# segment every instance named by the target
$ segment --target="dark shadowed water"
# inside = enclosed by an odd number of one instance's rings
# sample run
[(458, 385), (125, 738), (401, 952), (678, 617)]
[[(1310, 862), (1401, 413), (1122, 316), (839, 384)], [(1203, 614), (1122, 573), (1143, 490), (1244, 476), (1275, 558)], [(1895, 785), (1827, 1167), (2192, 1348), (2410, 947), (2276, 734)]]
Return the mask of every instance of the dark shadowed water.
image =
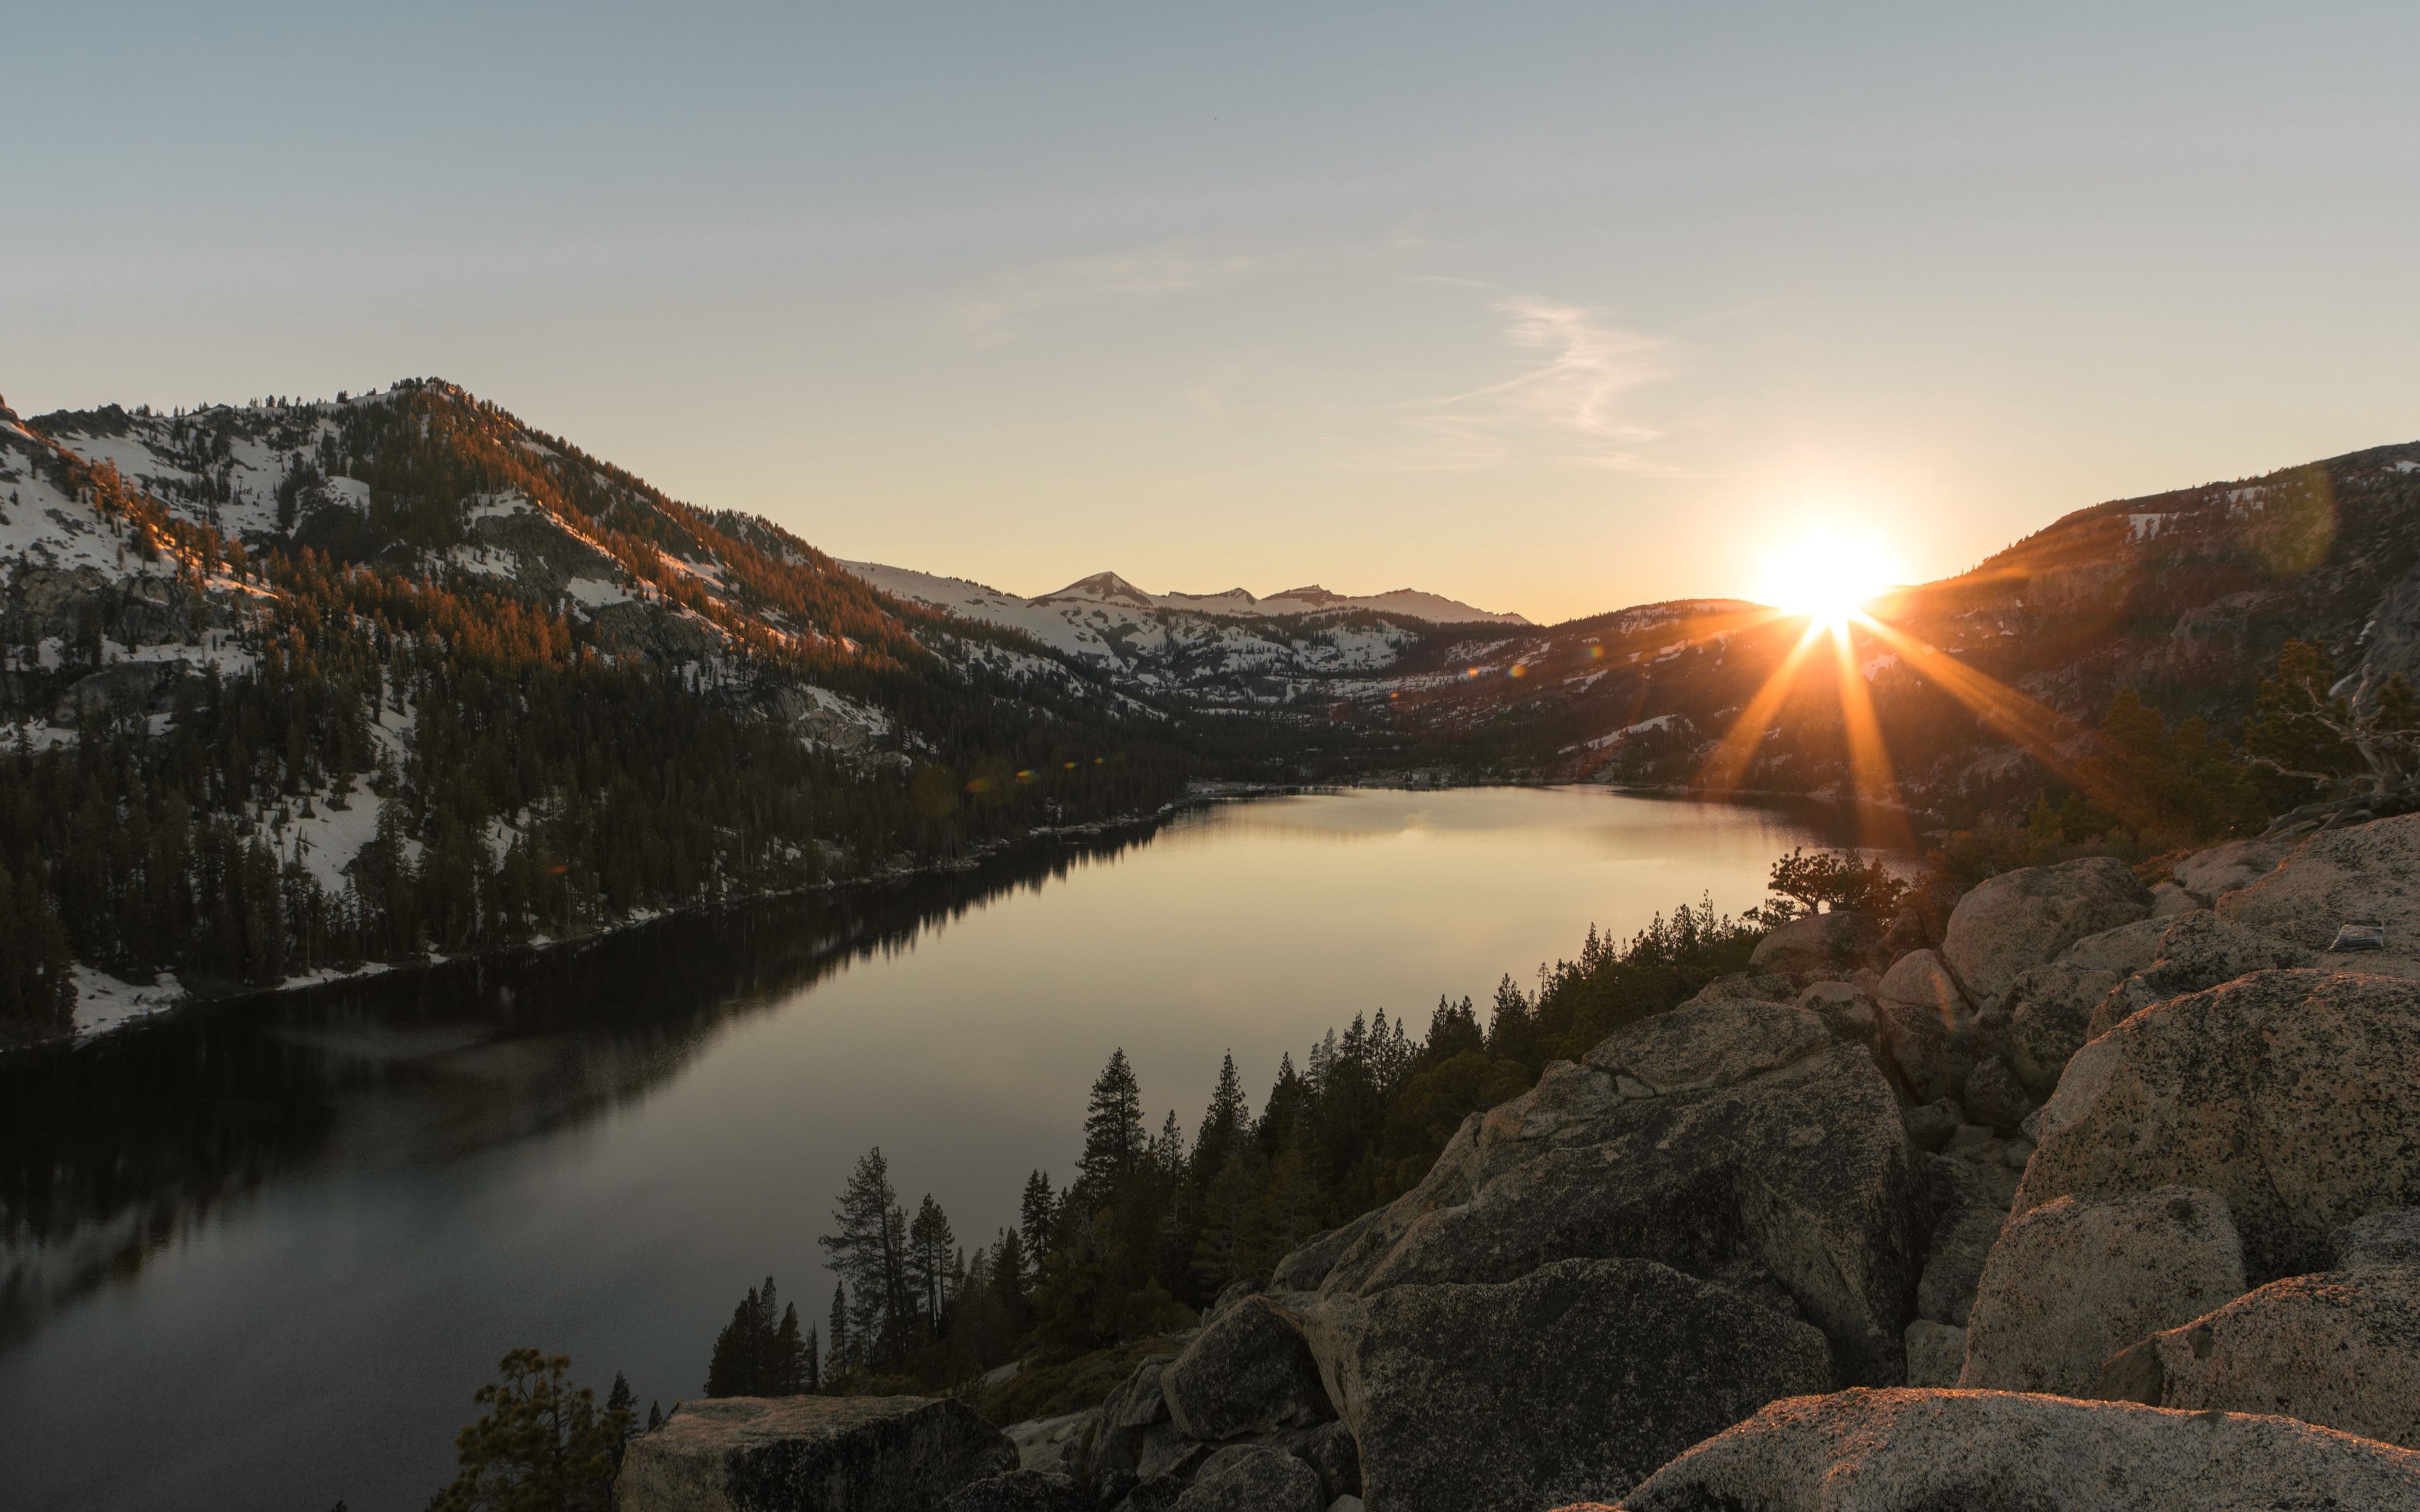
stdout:
[(1229, 1048), (1257, 1103), (1279, 1061), (1360, 1011), (1407, 1015), (1417, 1035), (1440, 993), (1487, 999), (1498, 978), (1573, 952), (1591, 921), (1625, 933), (1681, 901), (1752, 905), (1776, 853), (1838, 838), (1822, 818), (1569, 789), (1362, 792), (1226, 804), (1126, 838), (1034, 848), (980, 872), (661, 925), (574, 949), (180, 1014), (74, 1048), (0, 1057), (0, 1507), (118, 1509), (417, 1510), (451, 1472), (451, 1437), (499, 1354), (523, 1343), (572, 1355), (576, 1377), (600, 1389), (622, 1368), (644, 1402), (696, 1394), (712, 1337), (743, 1290), (769, 1272), (813, 1319), (831, 1291), (814, 1242), (848, 1165), (879, 1144), (910, 1207), (929, 1190), (970, 1246), (1011, 1221), (1026, 1172), (1072, 1164), (1088, 1084), (1115, 1046), (1135, 1061), (1153, 1121), (1171, 1105), (1189, 1132)]

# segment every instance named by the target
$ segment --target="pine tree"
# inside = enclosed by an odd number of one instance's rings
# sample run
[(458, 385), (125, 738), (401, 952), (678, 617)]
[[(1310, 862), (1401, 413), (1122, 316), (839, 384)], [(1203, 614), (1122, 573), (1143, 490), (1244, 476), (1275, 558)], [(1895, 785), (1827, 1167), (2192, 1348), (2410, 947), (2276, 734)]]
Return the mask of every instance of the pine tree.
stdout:
[(775, 1308), (779, 1304), (773, 1278), (768, 1276), (761, 1290), (752, 1288), (735, 1309), (734, 1314), (714, 1343), (704, 1394), (709, 1397), (782, 1395), (783, 1368), (779, 1353)]
[(938, 1335), (941, 1329), (955, 1239), (945, 1214), (931, 1195), (925, 1195), (909, 1229), (909, 1272), (911, 1282), (922, 1297), (928, 1325)]
[(606, 1402), (608, 1421), (618, 1427), (612, 1448), (613, 1463), (618, 1472), (635, 1418), (635, 1398), (625, 1374), (617, 1370)]
[(836, 1282), (828, 1320), (828, 1345), (824, 1381), (827, 1387), (836, 1390), (847, 1373), (848, 1346), (850, 1342), (847, 1326), (847, 1309), (845, 1284)]
[(456, 1436), (459, 1473), (428, 1504), (429, 1512), (503, 1512), (506, 1509), (556, 1512), (604, 1512), (610, 1502), (617, 1448), (628, 1434), (628, 1412), (597, 1411), (593, 1391), (568, 1383), (569, 1358), (526, 1349), (512, 1350), (499, 1364), (500, 1380), (478, 1387), (473, 1399), (489, 1410)]
[(1206, 1187), (1238, 1148), (1249, 1129), (1250, 1114), (1231, 1051), (1224, 1055), (1218, 1076), (1196, 1139), (1190, 1167), (1195, 1187)]
[(785, 1307), (770, 1343), (770, 1368), (764, 1394), (774, 1396), (795, 1396), (811, 1389), (808, 1383), (812, 1368), (807, 1342), (801, 1335), (795, 1304)]
[(1048, 1255), (1057, 1213), (1057, 1203), (1047, 1176), (1037, 1168), (1029, 1175), (1020, 1201), (1019, 1233), (1022, 1239), (1024, 1272), (1019, 1280), (1029, 1282)]
[(848, 1325), (858, 1350), (869, 1357), (902, 1347), (916, 1305), (908, 1276), (908, 1224), (889, 1178), (887, 1164), (877, 1147), (860, 1159), (831, 1215), (839, 1232), (817, 1239), (829, 1257), (827, 1264), (845, 1281), (854, 1304)]
[(1118, 1048), (1092, 1086), (1084, 1126), (1085, 1141), (1079, 1163), (1080, 1180), (1092, 1202), (1113, 1204), (1120, 1200), (1143, 1158), (1146, 1137), (1143, 1125), (1139, 1083), (1122, 1049)]

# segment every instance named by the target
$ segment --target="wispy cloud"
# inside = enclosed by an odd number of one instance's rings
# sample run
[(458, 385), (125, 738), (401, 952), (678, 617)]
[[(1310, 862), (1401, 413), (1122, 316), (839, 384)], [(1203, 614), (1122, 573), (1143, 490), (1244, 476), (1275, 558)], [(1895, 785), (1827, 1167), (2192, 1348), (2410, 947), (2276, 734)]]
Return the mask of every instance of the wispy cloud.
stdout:
[(1597, 310), (1526, 296), (1500, 300), (1491, 308), (1505, 318), (1507, 344), (1528, 355), (1512, 375), (1486, 386), (1426, 402), (1409, 421), (1431, 436), (1420, 455), (1431, 464), (1476, 465), (1507, 460), (1559, 460), (1634, 472), (1670, 473), (1679, 470), (1645, 453), (1661, 433), (1633, 414), (1625, 399), (1675, 371), (1669, 341), (1608, 324)]
[(1231, 283), (1249, 276), (1265, 264), (1267, 257), (1254, 253), (1215, 249), (1179, 239), (1131, 251), (1092, 255), (1041, 262), (999, 273), (979, 292), (948, 307), (941, 323), (947, 333), (986, 347), (1014, 339), (1038, 316), (1053, 310), (1148, 299)]

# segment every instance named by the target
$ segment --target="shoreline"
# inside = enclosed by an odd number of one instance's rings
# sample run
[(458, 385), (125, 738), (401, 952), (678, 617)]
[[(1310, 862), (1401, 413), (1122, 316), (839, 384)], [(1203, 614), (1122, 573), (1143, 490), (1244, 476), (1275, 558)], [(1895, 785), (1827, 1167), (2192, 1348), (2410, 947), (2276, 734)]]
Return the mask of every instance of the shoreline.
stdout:
[[(1332, 791), (1350, 784), (1201, 781), (1189, 784), (1186, 795), (1147, 812), (1061, 825), (1040, 825), (973, 848), (953, 859), (898, 868), (636, 914), (577, 934), (516, 941), (457, 953), (366, 963), (347, 971), (324, 966), (269, 986), (207, 995), (183, 991), (172, 972), (163, 971), (153, 984), (128, 983), (78, 961), (74, 967), (79, 982), (78, 1018), (82, 1018), (87, 992), (103, 1002), (128, 994), (125, 1011), (92, 1026), (0, 1044), (0, 1057), (39, 1049), (81, 1046), (188, 1011), (222, 1009), (467, 963), (528, 957), (584, 946), (635, 930), (793, 899), (972, 872), (1016, 850), (1043, 841), (1102, 836), (1127, 829), (1160, 825), (1185, 811), (1231, 801)], [(147, 1002), (145, 995), (163, 990), (170, 995)]]

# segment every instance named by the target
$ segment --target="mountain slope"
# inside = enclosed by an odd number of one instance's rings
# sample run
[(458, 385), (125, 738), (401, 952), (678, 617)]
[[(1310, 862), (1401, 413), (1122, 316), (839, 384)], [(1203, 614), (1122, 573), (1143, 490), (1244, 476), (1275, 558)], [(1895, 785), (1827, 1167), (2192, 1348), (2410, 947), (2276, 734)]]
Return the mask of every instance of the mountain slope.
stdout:
[(1097, 574), (1056, 594), (1027, 601), (974, 582), (870, 563), (844, 563), (840, 566), (902, 602), (923, 605), (966, 620), (1015, 630), (1126, 687), (1206, 707), (1264, 709), (1325, 703), (1336, 697), (1331, 680), (1383, 670), (1438, 633), (1435, 625), (1413, 615), (1333, 606), (1304, 612), (1262, 613), (1257, 606), (1280, 604), (1275, 597), (1236, 608), (1249, 594), (1210, 609), (1183, 606), (1182, 595), (1146, 595), (1112, 574)]
[[(1766, 733), (1727, 751), (1723, 745), (1797, 644), (1807, 623), (1731, 602), (1652, 606), (1516, 635), (1462, 636), (1435, 645), (1424, 680), (1403, 668), (1361, 692), (1365, 701), (1389, 700), (1402, 727), (1471, 764), (1536, 774), (1683, 785), (1711, 780), (1753, 790), (1844, 795), (1853, 790), (1841, 691), (1853, 678), (1872, 708), (1902, 797), (1960, 820), (2056, 783), (2044, 763), (2090, 748), (2083, 732), (2126, 687), (2174, 719), (2199, 715), (2229, 736), (2250, 706), (2257, 675), (2289, 638), (2323, 644), (2354, 696), (2366, 696), (2396, 672), (2420, 678), (2420, 443), (2369, 449), (2306, 466), (2077, 510), (1956, 577), (1899, 591), (1869, 606), (1883, 629), (1852, 628), (1845, 657), (1821, 641), (1770, 707), (1753, 711)], [(1978, 693), (1995, 711), (1986, 719), (1951, 689)]]
[(80, 974), (88, 998), (170, 971), (164, 994), (264, 985), (312, 971), (579, 933), (639, 914), (964, 855), (1031, 828), (1155, 809), (1203, 764), (1168, 715), (1019, 635), (887, 597), (765, 521), (694, 509), (448, 385), (427, 380), (334, 402), (216, 407), (176, 416), (112, 409), (0, 420), (0, 743), (14, 764), (0, 810), (0, 1019), (60, 1025)]

